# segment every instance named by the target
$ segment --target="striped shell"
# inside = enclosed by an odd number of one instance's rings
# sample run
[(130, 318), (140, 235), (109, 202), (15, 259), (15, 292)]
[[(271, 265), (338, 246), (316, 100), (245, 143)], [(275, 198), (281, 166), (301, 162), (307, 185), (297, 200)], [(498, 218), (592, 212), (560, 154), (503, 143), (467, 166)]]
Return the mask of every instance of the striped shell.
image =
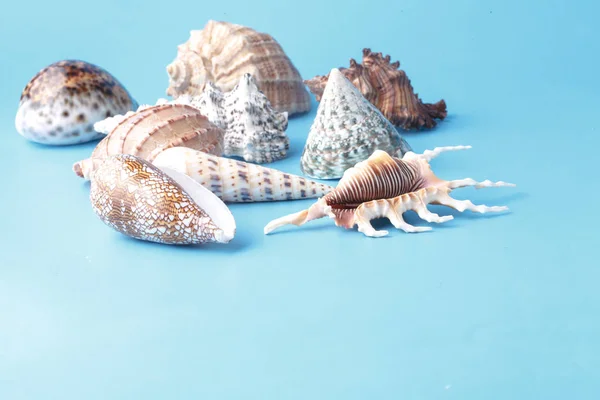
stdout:
[(183, 146), (192, 148), (214, 154), (222, 154), (224, 132), (205, 118), (198, 109), (187, 105), (175, 104), (167, 104), (144, 108), (123, 118), (105, 138), (98, 143), (90, 158), (74, 164), (73, 169), (78, 176), (88, 179), (95, 168), (108, 156), (118, 154), (130, 154), (146, 160), (151, 161), (161, 152), (170, 147)]
[(206, 153), (183, 147), (175, 147), (164, 151), (156, 157), (153, 164), (159, 167), (167, 167), (187, 175), (211, 191), (225, 202), (255, 202), (289, 200), (321, 197), (331, 191), (332, 187), (309, 180), (302, 177), (249, 163), (211, 155)]
[(376, 150), (381, 150), (400, 157), (411, 148), (394, 127), (369, 101), (365, 99), (355, 86), (342, 75), (339, 70), (333, 69), (317, 111), (316, 117), (311, 127), (301, 159), (301, 169), (308, 176), (321, 179), (333, 179), (340, 178), (346, 170), (357, 163), (366, 159)]
[[(363, 51), (363, 61), (362, 65), (351, 59), (349, 68), (340, 68), (341, 72), (359, 89), (364, 96), (382, 112), (384, 116), (395, 125), (407, 130), (413, 129), (432, 128), (436, 126), (436, 119), (444, 119), (447, 115), (446, 104), (443, 99), (434, 104), (423, 103), (415, 92), (405, 72), (399, 69), (400, 64), (398, 61), (391, 63), (389, 54), (385, 57), (380, 53), (374, 53), (366, 47)], [(319, 102), (330, 76), (317, 76), (305, 82)]]
[(71, 60), (64, 60), (52, 64), (43, 69), (32, 78), (23, 90), (15, 121), (16, 130), (28, 140), (49, 145), (66, 145), (83, 143), (97, 139), (102, 136), (94, 130), (93, 124), (99, 120), (137, 108), (137, 103), (119, 81), (105, 70), (97, 66), (83, 61)]
[(419, 155), (408, 151), (402, 159), (395, 158), (380, 150), (376, 151), (366, 160), (347, 170), (335, 189), (320, 199), (308, 209), (270, 222), (264, 229), (265, 234), (287, 224), (302, 225), (306, 222), (326, 216), (334, 219), (336, 225), (348, 228), (358, 225), (358, 230), (368, 236), (378, 237), (387, 235), (387, 231), (377, 231), (369, 224), (372, 219), (388, 217), (394, 226), (407, 232), (419, 232), (431, 229), (427, 227), (415, 227), (403, 221), (402, 214), (412, 209), (423, 219), (429, 222), (441, 223), (451, 220), (452, 216), (441, 217), (431, 212), (426, 208), (427, 204), (439, 204), (451, 207), (460, 211), (469, 210), (480, 213), (505, 211), (507, 207), (490, 207), (482, 205), (477, 206), (467, 200), (460, 201), (448, 196), (451, 190), (462, 187), (473, 186), (478, 188), (489, 187), (514, 186), (501, 181), (496, 183), (489, 181), (478, 182), (469, 178), (450, 181), (441, 180), (433, 174), (429, 165), (429, 161), (443, 151), (458, 150), (470, 147), (463, 146), (437, 148)]
[(299, 72), (274, 38), (267, 34), (258, 32), (250, 28), (230, 23), (210, 20), (202, 30), (192, 30), (188, 41), (178, 46), (177, 58), (166, 68), (171, 81), (166, 93), (174, 98), (185, 94), (196, 96), (203, 92), (206, 82), (212, 82), (222, 91), (231, 91), (244, 74), (248, 73), (255, 77), (260, 90), (266, 95), (275, 109), (290, 114), (302, 113), (310, 110), (310, 98)]
[(168, 244), (195, 244), (213, 242), (226, 243), (233, 239), (235, 232), (235, 222), (226, 205), (209, 191), (186, 176), (175, 171), (159, 168), (140, 158), (122, 154), (109, 157), (96, 169), (91, 179), (90, 199), (94, 212), (105, 224), (126, 235), (137, 239)]

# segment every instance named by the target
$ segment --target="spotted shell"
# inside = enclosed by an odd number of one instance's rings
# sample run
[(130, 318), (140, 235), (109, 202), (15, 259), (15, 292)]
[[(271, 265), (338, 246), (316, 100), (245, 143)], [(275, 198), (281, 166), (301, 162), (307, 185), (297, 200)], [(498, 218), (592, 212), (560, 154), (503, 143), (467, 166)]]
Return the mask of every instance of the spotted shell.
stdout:
[(170, 79), (167, 95), (175, 97), (185, 94), (199, 96), (207, 82), (212, 82), (222, 91), (231, 91), (244, 74), (248, 73), (255, 77), (259, 88), (268, 98), (275, 109), (281, 112), (285, 111), (292, 115), (310, 110), (310, 97), (304, 85), (300, 74), (277, 41), (270, 35), (258, 32), (250, 28), (226, 22), (209, 20), (203, 30), (192, 30), (188, 41), (178, 46), (177, 58), (166, 68)]
[(227, 158), (214, 156), (203, 152), (181, 147), (174, 147), (161, 152), (152, 163), (159, 167), (167, 167), (187, 175), (211, 191), (225, 202), (260, 202), (315, 198), (323, 196), (331, 191), (332, 187), (295, 175), (253, 164)]
[(121, 154), (108, 157), (94, 172), (91, 179), (90, 199), (94, 212), (107, 225), (119, 232), (136, 239), (167, 244), (196, 244), (212, 242), (227, 243), (233, 239), (236, 228), (234, 218), (225, 204), (208, 190), (185, 175), (166, 168), (160, 169), (146, 161), (132, 155)]
[(382, 150), (392, 155), (401, 157), (411, 148), (396, 129), (382, 114), (375, 106), (362, 96), (360, 92), (339, 70), (334, 68), (331, 72), (328, 82), (309, 133), (301, 158), (301, 169), (308, 176), (321, 179), (339, 179), (347, 169), (366, 159), (376, 150)]
[[(415, 92), (409, 79), (404, 71), (399, 69), (400, 65), (398, 61), (390, 63), (390, 55), (384, 56), (380, 53), (373, 52), (366, 47), (363, 51), (363, 63), (360, 64), (351, 58), (349, 68), (340, 68), (341, 72), (360, 90), (362, 94), (382, 112), (384, 116), (394, 124), (406, 130), (436, 127), (436, 119), (443, 120), (447, 115), (445, 100), (441, 100), (434, 104), (423, 103)], [(327, 83), (329, 76), (317, 76), (305, 82), (319, 102)]]
[(100, 138), (102, 135), (94, 130), (93, 123), (116, 114), (123, 114), (139, 106), (119, 81), (105, 70), (97, 66), (83, 61), (71, 60), (63, 60), (50, 65), (39, 72), (26, 86), (22, 93), (15, 121), (16, 130), (26, 138), (35, 142), (51, 145), (66, 145), (82, 143)]
[(222, 154), (224, 131), (213, 124), (196, 108), (188, 105), (178, 104), (166, 104), (143, 108), (124, 117), (103, 140), (98, 143), (90, 158), (74, 163), (73, 170), (78, 176), (88, 179), (101, 161), (111, 155), (120, 154), (131, 154), (151, 162), (161, 152), (170, 147), (183, 146), (218, 155)]

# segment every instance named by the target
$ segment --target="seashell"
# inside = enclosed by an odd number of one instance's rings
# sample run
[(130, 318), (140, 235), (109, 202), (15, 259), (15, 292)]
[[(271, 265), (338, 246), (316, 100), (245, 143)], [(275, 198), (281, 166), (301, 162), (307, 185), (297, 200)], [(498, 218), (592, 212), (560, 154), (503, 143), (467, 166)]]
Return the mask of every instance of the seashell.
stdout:
[(331, 191), (332, 187), (306, 179), (302, 177), (249, 163), (211, 155), (203, 152), (181, 147), (174, 147), (161, 152), (152, 163), (160, 168), (167, 167), (187, 175), (211, 191), (225, 202), (252, 202), (289, 200), (321, 197)]
[(74, 172), (79, 176), (88, 179), (95, 168), (108, 156), (118, 154), (131, 154), (151, 162), (161, 152), (168, 148), (178, 146), (184, 146), (214, 154), (222, 154), (224, 131), (213, 124), (197, 109), (188, 105), (172, 104), (166, 104), (144, 108), (123, 118), (103, 140), (98, 143), (90, 158), (78, 162), (73, 165)]
[(187, 176), (166, 168), (159, 168), (136, 156), (125, 154), (117, 154), (109, 157), (96, 169), (91, 178), (90, 200), (95, 213), (104, 223), (119, 232), (137, 239), (168, 244), (195, 244), (211, 242), (227, 243), (233, 239), (236, 229), (235, 220), (227, 207), (219, 198)]
[(244, 74), (248, 73), (255, 77), (259, 88), (268, 98), (275, 109), (281, 112), (285, 111), (290, 115), (310, 111), (310, 97), (304, 85), (300, 74), (277, 41), (270, 35), (258, 32), (250, 28), (226, 22), (209, 20), (203, 30), (192, 30), (188, 41), (178, 46), (177, 58), (166, 68), (171, 81), (166, 93), (175, 98), (184, 94), (199, 96), (207, 82), (212, 82), (223, 92), (232, 90)]
[[(349, 68), (340, 68), (341, 72), (360, 90), (362, 94), (382, 112), (384, 116), (394, 124), (406, 130), (426, 128), (432, 128), (436, 126), (436, 119), (443, 120), (447, 115), (446, 104), (443, 99), (434, 104), (423, 103), (415, 92), (405, 72), (399, 69), (400, 64), (398, 61), (391, 63), (389, 54), (383, 57), (381, 53), (374, 53), (366, 47), (363, 51), (363, 61), (362, 65), (351, 59)], [(321, 99), (328, 80), (328, 76), (317, 76), (305, 82), (318, 101)]]
[(301, 169), (307, 175), (314, 178), (327, 179), (341, 178), (345, 170), (366, 159), (376, 150), (382, 150), (400, 157), (411, 148), (394, 127), (373, 104), (363, 97), (356, 87), (337, 69), (332, 69), (327, 85), (317, 111), (316, 117), (311, 127), (301, 159)]
[(139, 106), (120, 82), (104, 69), (86, 62), (74, 60), (63, 60), (50, 65), (40, 71), (31, 79), (22, 92), (20, 102), (15, 121), (16, 130), (28, 140), (49, 145), (66, 145), (83, 143), (97, 139), (102, 136), (92, 128), (94, 123), (116, 114), (122, 114)]
[[(289, 148), (289, 139), (285, 133), (288, 125), (287, 112), (280, 113), (273, 110), (266, 96), (260, 92), (254, 80), (251, 75), (245, 74), (231, 92), (224, 94), (209, 81), (204, 91), (198, 96), (183, 95), (174, 100), (170, 101), (159, 99), (156, 104), (184, 104), (197, 108), (211, 122), (225, 131), (224, 140), (224, 154), (228, 156), (238, 156), (249, 162), (262, 163), (268, 163), (284, 158)], [(98, 131), (107, 133), (114, 129), (118, 124), (133, 113), (129, 113), (124, 116), (114, 116), (94, 125)], [(138, 112), (152, 106), (146, 105), (141, 105)]]
[(443, 180), (434, 175), (428, 162), (444, 151), (460, 150), (470, 148), (470, 146), (439, 147), (431, 151), (426, 151), (422, 154), (406, 153), (402, 159), (395, 158), (383, 151), (376, 151), (366, 160), (347, 170), (335, 190), (322, 197), (308, 209), (270, 222), (264, 229), (265, 235), (286, 224), (302, 225), (309, 221), (327, 216), (334, 219), (336, 225), (349, 229), (357, 225), (359, 231), (370, 237), (378, 237), (387, 235), (388, 231), (376, 231), (369, 221), (383, 217), (388, 218), (395, 227), (406, 232), (419, 232), (431, 230), (431, 227), (415, 227), (405, 222), (401, 215), (411, 209), (427, 222), (443, 223), (454, 218), (450, 216), (440, 216), (429, 211), (426, 206), (430, 204), (438, 204), (451, 207), (461, 212), (468, 210), (480, 213), (506, 211), (508, 207), (498, 206), (490, 207), (483, 205), (474, 205), (470, 200), (454, 200), (449, 194), (452, 190), (463, 187), (472, 186), (477, 188), (511, 186), (515, 185), (500, 181), (495, 183), (488, 180), (482, 182), (478, 182), (470, 178), (448, 181)]

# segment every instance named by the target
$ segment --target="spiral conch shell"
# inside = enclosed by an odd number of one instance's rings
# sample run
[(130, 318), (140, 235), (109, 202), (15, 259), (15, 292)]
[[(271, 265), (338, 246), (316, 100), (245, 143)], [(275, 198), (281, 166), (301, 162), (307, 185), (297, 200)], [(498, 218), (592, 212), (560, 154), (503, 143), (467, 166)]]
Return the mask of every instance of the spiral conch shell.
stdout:
[[(362, 94), (382, 112), (384, 116), (395, 125), (407, 130), (413, 129), (432, 128), (436, 126), (436, 119), (443, 120), (447, 115), (445, 100), (441, 100), (434, 104), (423, 103), (414, 91), (410, 81), (405, 72), (399, 69), (400, 65), (398, 61), (391, 63), (389, 54), (385, 57), (380, 53), (375, 53), (366, 47), (363, 51), (363, 61), (362, 65), (351, 59), (349, 68), (340, 68), (341, 72), (360, 90)], [(305, 82), (319, 102), (328, 81), (329, 76), (317, 76)]]
[(234, 218), (225, 204), (208, 190), (185, 175), (166, 168), (159, 168), (140, 158), (125, 154), (109, 156), (93, 173), (91, 179), (90, 199), (94, 212), (107, 225), (119, 232), (137, 239), (167, 244), (195, 244), (212, 242), (227, 243), (234, 238), (236, 227)]
[(402, 217), (404, 212), (412, 210), (427, 222), (441, 223), (451, 220), (452, 216), (440, 216), (429, 211), (426, 206), (430, 204), (439, 204), (451, 207), (461, 212), (467, 210), (480, 213), (506, 211), (508, 207), (498, 206), (490, 207), (483, 205), (475, 205), (469, 200), (457, 200), (448, 195), (452, 190), (463, 187), (472, 186), (476, 188), (511, 186), (515, 185), (500, 181), (496, 182), (486, 181), (478, 182), (470, 178), (448, 181), (436, 177), (431, 170), (429, 161), (444, 151), (459, 150), (470, 148), (470, 146), (439, 147), (431, 151), (426, 151), (422, 154), (406, 153), (402, 159), (395, 158), (383, 151), (376, 151), (366, 160), (347, 170), (335, 190), (322, 197), (308, 209), (270, 222), (264, 229), (265, 235), (286, 224), (302, 225), (309, 221), (327, 216), (334, 219), (336, 225), (349, 229), (357, 225), (359, 231), (370, 237), (386, 236), (389, 232), (375, 230), (369, 221), (383, 217), (388, 218), (395, 227), (406, 232), (419, 232), (431, 230), (431, 227), (416, 227), (406, 223)]
[(166, 93), (175, 98), (184, 94), (198, 96), (204, 89), (206, 82), (212, 82), (223, 92), (232, 90), (244, 74), (248, 73), (255, 77), (259, 88), (268, 98), (275, 109), (280, 112), (284, 111), (292, 115), (310, 110), (310, 96), (305, 88), (299, 72), (274, 38), (267, 34), (258, 32), (250, 28), (226, 22), (209, 20), (203, 30), (192, 30), (188, 41), (178, 46), (177, 58), (166, 68), (171, 81)]
[(301, 159), (301, 169), (308, 176), (321, 179), (333, 179), (340, 178), (345, 170), (366, 159), (376, 150), (382, 150), (400, 157), (411, 148), (394, 127), (375, 106), (365, 99), (355, 86), (337, 69), (332, 69), (326, 88), (318, 108), (316, 117), (311, 127)]
[(95, 168), (108, 156), (118, 154), (130, 154), (151, 162), (161, 152), (170, 147), (183, 146), (192, 148), (214, 154), (222, 154), (224, 131), (214, 125), (195, 108), (188, 105), (174, 104), (166, 104), (157, 106), (146, 107), (121, 119), (111, 132), (96, 146), (90, 158), (74, 163), (73, 170), (78, 176), (88, 179)]
[(160, 168), (166, 167), (187, 175), (211, 191), (225, 202), (255, 202), (289, 200), (321, 197), (331, 191), (332, 187), (294, 175), (249, 163), (216, 156), (188, 148), (174, 147), (161, 152), (152, 163)]
[(32, 78), (23, 91), (15, 120), (16, 129), (24, 137), (35, 142), (50, 145), (68, 145), (89, 142), (102, 136), (94, 130), (93, 124), (99, 120), (137, 108), (137, 103), (121, 83), (107, 71), (95, 65), (80, 60), (64, 60), (52, 64), (43, 69)]

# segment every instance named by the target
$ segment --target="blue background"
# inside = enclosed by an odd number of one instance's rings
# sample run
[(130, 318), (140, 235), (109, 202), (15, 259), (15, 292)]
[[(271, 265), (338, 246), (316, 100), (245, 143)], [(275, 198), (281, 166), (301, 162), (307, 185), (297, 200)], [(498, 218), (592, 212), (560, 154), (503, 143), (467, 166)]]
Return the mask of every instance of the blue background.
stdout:
[[(596, 399), (600, 397), (600, 301), (598, 260), (598, 179), (594, 163), (600, 143), (596, 119), (600, 102), (598, 72), (599, 37), (597, 2), (491, 0), (420, 1), (205, 1), (73, 2), (62, 1), (5, 3), (0, 17), (0, 166), (2, 171), (0, 265), (0, 399), (462, 399)], [(427, 233), (405, 234), (383, 221), (377, 226), (391, 228), (388, 238), (370, 239), (322, 220), (264, 237), (261, 229), (272, 219), (307, 207), (312, 201), (231, 205), (239, 229), (231, 244), (181, 248), (135, 241), (110, 230), (95, 217), (88, 201), (89, 186), (71, 172), (72, 163), (89, 155), (95, 144), (48, 148), (25, 141), (13, 128), (21, 89), (41, 68), (60, 59), (75, 58), (98, 64), (115, 75), (142, 104), (165, 96), (168, 80), (165, 68), (192, 29), (202, 29), (209, 18), (239, 23), (274, 35), (306, 79), (347, 64), (350, 57), (360, 58), (364, 46), (398, 59), (424, 102), (446, 99), (450, 116), (432, 131), (404, 135), (417, 151), (444, 145), (473, 145), (473, 150), (446, 154), (431, 162), (440, 177), (503, 180), (518, 184), (516, 188), (456, 190), (455, 197), (489, 205), (508, 205), (512, 211), (493, 217), (436, 209), (457, 218)], [(310, 114), (289, 121), (290, 157), (270, 166), (300, 174), (299, 158), (317, 107), (316, 102)], [(412, 214), (407, 221), (424, 225)]]

